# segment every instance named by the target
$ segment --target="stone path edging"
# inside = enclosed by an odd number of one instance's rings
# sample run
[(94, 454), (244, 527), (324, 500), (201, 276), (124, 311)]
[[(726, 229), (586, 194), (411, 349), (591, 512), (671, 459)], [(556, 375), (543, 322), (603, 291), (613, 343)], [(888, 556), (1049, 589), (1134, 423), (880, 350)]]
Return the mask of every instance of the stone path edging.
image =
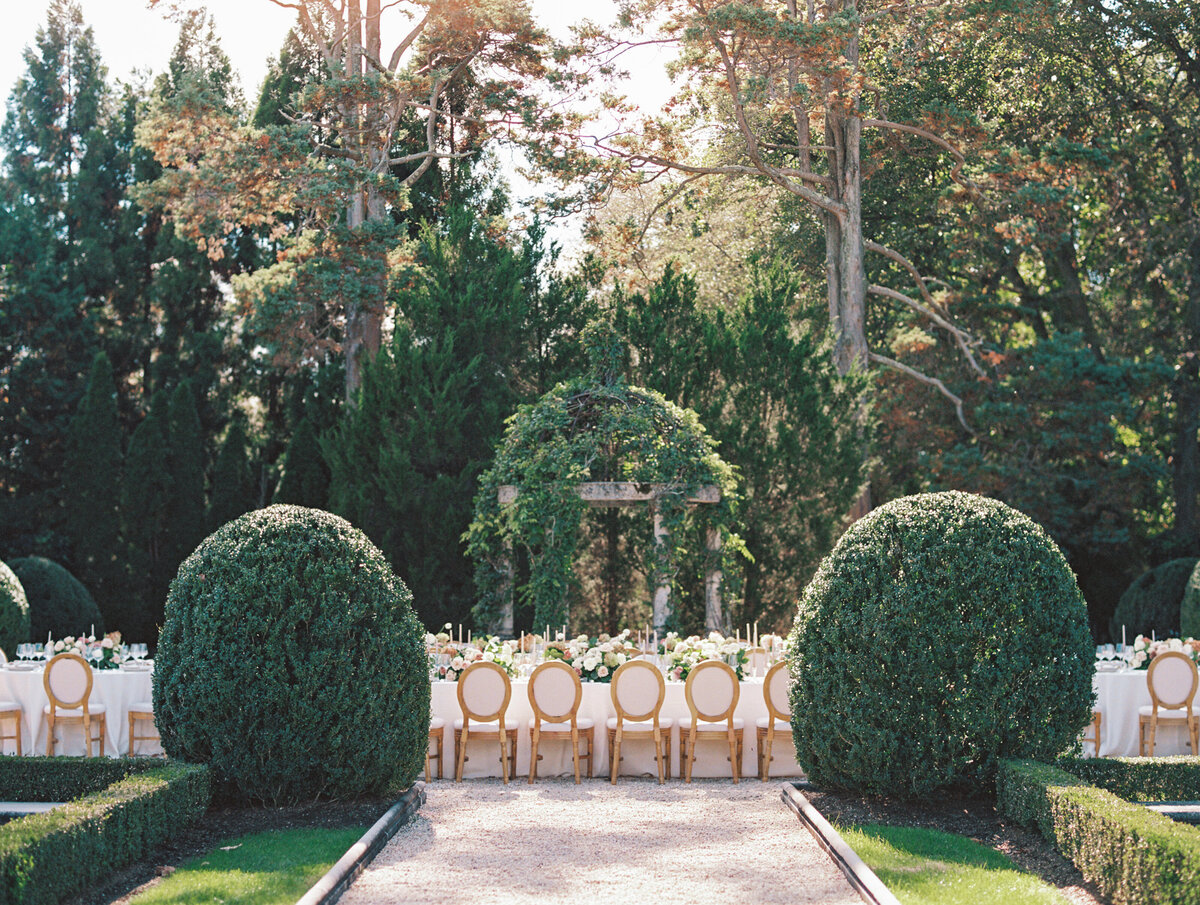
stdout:
[(368, 863), (369, 864), (401, 827), (412, 819), (426, 800), (425, 783), (417, 780), (401, 797), (338, 861), (295, 905), (334, 905)]
[(850, 883), (869, 905), (900, 905), (899, 901), (871, 870), (794, 784), (785, 782), (782, 786), (781, 797), (786, 806), (792, 810), (845, 875)]

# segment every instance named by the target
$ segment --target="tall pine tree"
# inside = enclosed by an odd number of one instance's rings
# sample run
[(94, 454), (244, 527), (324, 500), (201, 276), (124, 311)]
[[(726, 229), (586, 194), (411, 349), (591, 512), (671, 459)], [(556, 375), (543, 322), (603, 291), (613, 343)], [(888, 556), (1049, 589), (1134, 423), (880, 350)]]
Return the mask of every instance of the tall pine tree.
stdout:
[(167, 582), (173, 577), (178, 566), (195, 548), (206, 535), (207, 515), (205, 488), (205, 451), (200, 422), (190, 383), (186, 381), (175, 388), (169, 404), (168, 461), (172, 488), (168, 508), (166, 560), (164, 566)]
[(256, 507), (257, 497), (251, 474), (247, 451), (247, 436), (241, 418), (234, 418), (214, 465), (209, 499), (208, 520), (210, 532)]
[(328, 504), (330, 478), (328, 467), (315, 430), (310, 420), (305, 416), (298, 424), (284, 455), (283, 472), (274, 496), (274, 502), (292, 504), (324, 509)]
[(122, 435), (111, 363), (106, 353), (100, 351), (94, 359), (86, 388), (67, 435), (63, 471), (64, 531), (71, 545), (71, 571), (91, 593), (110, 624), (117, 625), (118, 609), (125, 594), (125, 576), (120, 540), (121, 535), (119, 511), (122, 476)]
[(122, 502), (126, 560), (128, 565), (130, 594), (116, 626), (131, 639), (154, 640), (165, 602), (166, 586), (162, 580), (168, 555), (168, 511), (173, 491), (169, 460), (168, 405), (165, 392), (159, 391), (152, 400), (149, 413), (133, 432), (126, 458)]

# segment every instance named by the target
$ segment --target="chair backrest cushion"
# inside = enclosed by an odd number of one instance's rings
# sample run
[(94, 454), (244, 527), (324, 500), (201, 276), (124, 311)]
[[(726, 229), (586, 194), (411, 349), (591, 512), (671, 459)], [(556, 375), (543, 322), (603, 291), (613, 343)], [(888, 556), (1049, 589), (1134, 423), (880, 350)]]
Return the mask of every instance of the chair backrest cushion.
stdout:
[(1147, 681), (1152, 684), (1152, 692), (1161, 705), (1170, 708), (1182, 707), (1194, 693), (1197, 673), (1195, 666), (1186, 655), (1173, 656), (1169, 655), (1160, 655), (1153, 664), (1153, 671), (1148, 674)]
[(499, 669), (483, 668), (467, 668), (460, 677), (462, 702), (479, 719), (490, 721), (499, 717), (509, 691), (508, 679)]
[(88, 694), (89, 667), (83, 662), (74, 658), (64, 658), (52, 662), (47, 668), (46, 680), (48, 688), (59, 706), (74, 708), (80, 706)]
[(648, 720), (660, 709), (664, 691), (661, 675), (656, 668), (638, 661), (630, 661), (614, 673), (613, 686), (614, 700), (631, 720)]
[(578, 680), (569, 666), (560, 667), (556, 666), (537, 670), (531, 677), (531, 693), (539, 711), (546, 717), (551, 719), (568, 718), (575, 708)]
[(724, 719), (731, 711), (736, 702), (737, 680), (731, 669), (714, 668), (703, 665), (694, 668), (688, 679), (691, 690), (691, 701), (699, 718), (709, 721)]

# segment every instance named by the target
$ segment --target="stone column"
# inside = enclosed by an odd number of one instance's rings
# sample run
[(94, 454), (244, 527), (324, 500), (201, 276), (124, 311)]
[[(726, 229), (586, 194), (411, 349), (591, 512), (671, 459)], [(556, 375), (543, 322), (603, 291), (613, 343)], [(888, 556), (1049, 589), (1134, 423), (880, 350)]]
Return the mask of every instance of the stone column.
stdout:
[(711, 527), (707, 530), (706, 547), (710, 555), (710, 567), (706, 570), (705, 583), (705, 621), (707, 630), (725, 632), (724, 616), (722, 611), (721, 590), (722, 574), (719, 555), (723, 544), (719, 529)]
[(654, 519), (655, 565), (656, 585), (653, 602), (653, 629), (661, 634), (665, 634), (667, 621), (671, 613), (669, 577), (663, 569), (663, 565), (668, 533), (656, 503), (652, 502), (651, 507)]

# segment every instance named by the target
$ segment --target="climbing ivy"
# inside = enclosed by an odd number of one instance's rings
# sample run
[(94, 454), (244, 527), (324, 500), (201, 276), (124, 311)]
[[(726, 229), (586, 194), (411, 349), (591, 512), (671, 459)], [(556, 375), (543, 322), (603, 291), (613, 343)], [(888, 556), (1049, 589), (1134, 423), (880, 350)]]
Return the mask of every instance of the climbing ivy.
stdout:
[[(580, 594), (574, 563), (579, 551), (582, 520), (588, 505), (577, 494), (581, 482), (612, 481), (666, 485), (656, 501), (668, 534), (666, 543), (657, 546), (649, 532), (639, 532), (640, 556), (653, 591), (656, 573), (668, 577), (676, 610), (679, 604), (675, 565), (688, 539), (703, 533), (688, 529), (716, 527), (723, 537), (720, 566), (731, 556), (747, 554), (740, 538), (729, 529), (738, 497), (735, 471), (717, 454), (716, 445), (693, 411), (679, 407), (655, 391), (628, 385), (622, 375), (626, 347), (612, 325), (602, 320), (589, 326), (581, 336), (591, 362), (587, 375), (557, 385), (534, 404), (521, 406), (509, 420), (491, 468), (481, 476), (473, 520), (464, 536), (474, 563), (478, 600), (473, 612), (478, 626), (498, 623), (507, 593), (509, 551), (528, 560), (528, 571), (516, 579), (513, 598), (533, 610), (533, 626), (569, 624), (569, 603)], [(688, 506), (686, 500), (708, 484), (720, 487), (720, 503)], [(515, 501), (501, 506), (497, 493), (503, 485), (515, 485), (518, 492)]]

